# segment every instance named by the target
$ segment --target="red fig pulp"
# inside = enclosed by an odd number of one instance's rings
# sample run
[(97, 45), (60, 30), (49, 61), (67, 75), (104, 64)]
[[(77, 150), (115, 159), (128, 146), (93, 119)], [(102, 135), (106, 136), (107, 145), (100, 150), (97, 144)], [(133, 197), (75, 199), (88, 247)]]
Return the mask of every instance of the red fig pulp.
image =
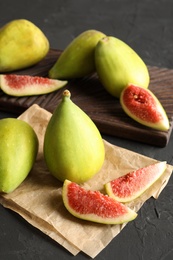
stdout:
[(141, 87), (130, 84), (122, 91), (120, 99), (120, 104), (121, 102), (122, 107), (126, 114), (136, 121), (146, 126), (159, 130), (163, 131), (167, 131), (169, 128), (169, 121), (166, 113), (162, 105), (155, 95), (149, 90)]
[(4, 74), (0, 75), (0, 86), (3, 92), (9, 95), (14, 96), (26, 96), (37, 95), (46, 94), (52, 92), (61, 88), (67, 84), (67, 81), (55, 80), (47, 78), (35, 76), (23, 75), (19, 75), (11, 74), (3, 75)]
[(106, 195), (105, 195), (98, 191), (86, 190), (75, 183), (65, 179), (63, 186), (63, 190), (62, 195), (64, 204), (66, 208), (70, 213), (76, 217), (81, 219), (95, 222), (105, 224), (119, 224), (133, 220), (137, 217), (137, 213), (125, 205), (121, 203)]

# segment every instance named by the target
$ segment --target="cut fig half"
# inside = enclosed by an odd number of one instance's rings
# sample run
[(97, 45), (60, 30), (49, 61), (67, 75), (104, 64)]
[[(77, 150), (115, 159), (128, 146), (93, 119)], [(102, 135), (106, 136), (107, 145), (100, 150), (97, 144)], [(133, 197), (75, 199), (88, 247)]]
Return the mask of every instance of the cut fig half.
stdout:
[(5, 93), (12, 96), (16, 96), (20, 97), (21, 96), (25, 96), (40, 95), (50, 93), (61, 88), (67, 84), (67, 81), (57, 80), (42, 77), (36, 76), (23, 75), (7, 74), (1, 74), (0, 77), (0, 87), (4, 93)]
[(162, 105), (156, 96), (148, 89), (146, 89), (142, 87), (131, 84), (129, 84), (122, 92), (120, 98), (120, 102), (123, 109), (126, 114), (133, 119), (139, 123), (157, 130), (164, 131), (168, 131), (170, 126), (168, 118), (166, 113)]
[(125, 205), (119, 202), (108, 196), (103, 194), (98, 191), (87, 190), (83, 188), (77, 184), (68, 180), (64, 180), (63, 189), (62, 195), (64, 204), (67, 210), (74, 216), (81, 219), (95, 222), (105, 224), (120, 224), (125, 222), (129, 222), (137, 217), (137, 213)]
[(105, 184), (105, 188), (108, 195), (118, 201), (122, 203), (125, 203), (131, 201), (135, 199), (145, 192), (149, 187), (159, 179), (166, 169), (166, 162), (164, 161), (162, 162), (158, 162), (154, 164), (135, 170), (117, 178)]

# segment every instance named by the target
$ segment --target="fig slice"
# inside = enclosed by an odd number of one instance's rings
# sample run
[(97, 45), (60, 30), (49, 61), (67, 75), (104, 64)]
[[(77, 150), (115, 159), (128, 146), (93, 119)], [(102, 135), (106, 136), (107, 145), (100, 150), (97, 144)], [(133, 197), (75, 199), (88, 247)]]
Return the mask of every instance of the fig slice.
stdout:
[(164, 161), (162, 162), (158, 162), (154, 164), (133, 171), (128, 173), (105, 184), (105, 188), (108, 195), (118, 201), (122, 203), (125, 203), (134, 200), (147, 190), (151, 185), (157, 181), (164, 172), (166, 168), (166, 162)]
[(67, 81), (56, 80), (43, 77), (35, 76), (24, 75), (8, 74), (1, 74), (0, 77), (0, 86), (3, 92), (9, 95), (14, 96), (28, 96), (46, 94), (52, 92), (61, 88), (67, 84)]
[(125, 205), (121, 203), (106, 195), (105, 195), (98, 191), (87, 190), (80, 186), (76, 183), (68, 180), (64, 180), (62, 195), (64, 204), (67, 210), (74, 216), (81, 219), (95, 222), (105, 224), (120, 224), (125, 222), (129, 222), (137, 217), (137, 213)]
[(122, 92), (120, 98), (120, 102), (123, 109), (126, 114), (139, 123), (157, 130), (164, 131), (165, 131), (169, 130), (170, 124), (169, 126), (169, 121), (166, 113), (162, 105), (156, 96), (148, 89), (146, 89), (142, 87), (131, 84), (129, 84)]

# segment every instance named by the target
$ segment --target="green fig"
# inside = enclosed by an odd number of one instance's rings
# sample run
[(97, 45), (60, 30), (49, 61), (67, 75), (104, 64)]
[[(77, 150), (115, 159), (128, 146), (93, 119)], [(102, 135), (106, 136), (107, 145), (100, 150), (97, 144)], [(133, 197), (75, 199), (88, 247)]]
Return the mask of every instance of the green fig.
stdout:
[(59, 180), (63, 182), (66, 179), (73, 181), (77, 183), (82, 183), (88, 180), (94, 176), (101, 168), (103, 164), (105, 156), (105, 150), (103, 141), (100, 133), (96, 126), (89, 116), (75, 104), (74, 104), (70, 98), (71, 94), (67, 89), (63, 93), (62, 99), (60, 103), (55, 110), (48, 124), (45, 135), (44, 140), (44, 144), (43, 148), (45, 161), (50, 172), (54, 176)]
[(122, 90), (130, 83), (138, 85), (147, 89), (150, 81), (149, 74), (147, 67), (143, 61), (133, 49), (121, 40), (111, 36), (99, 40), (96, 46), (95, 51), (95, 59), (96, 69), (99, 78), (101, 82), (107, 91), (112, 95), (119, 98)]
[(31, 126), (27, 123), (21, 120), (13, 118), (6, 118), (0, 120), (0, 192), (9, 193), (16, 189), (24, 180), (28, 175), (35, 161), (37, 155), (38, 147), (38, 139), (36, 134)]
[(97, 43), (101, 38), (105, 37), (105, 34), (99, 31), (95, 30), (87, 30), (82, 33), (78, 36), (67, 46), (49, 72), (49, 78), (66, 79), (79, 78), (87, 75), (91, 73), (95, 72), (94, 50)]
[(40, 29), (30, 21), (23, 19), (18, 19), (10, 22), (3, 26), (0, 30), (0, 72), (6, 72), (13, 71), (21, 69), (28, 67), (37, 63), (45, 57), (49, 50), (49, 41)]

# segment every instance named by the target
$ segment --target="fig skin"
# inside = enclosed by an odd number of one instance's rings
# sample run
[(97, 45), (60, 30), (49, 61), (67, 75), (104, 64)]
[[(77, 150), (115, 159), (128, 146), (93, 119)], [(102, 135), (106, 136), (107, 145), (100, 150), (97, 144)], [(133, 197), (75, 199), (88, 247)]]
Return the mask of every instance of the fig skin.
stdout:
[(19, 97), (26, 96), (38, 95), (47, 94), (57, 90), (63, 87), (68, 83), (67, 81), (55, 80), (43, 77), (35, 76), (24, 75), (8, 74), (0, 74), (0, 86), (2, 91), (7, 94), (11, 96), (15, 96)]
[(94, 50), (97, 43), (101, 38), (105, 37), (105, 34), (99, 31), (95, 30), (88, 30), (86, 31), (85, 31), (79, 35), (67, 46), (58, 59), (51, 69), (49, 71), (49, 77), (55, 79), (63, 79), (67, 80), (70, 79), (83, 77), (95, 72)]
[(140, 196), (148, 189), (160, 178), (167, 168), (166, 161), (158, 162), (160, 161), (157, 162), (152, 164), (148, 166), (134, 170), (123, 175), (105, 184), (105, 189), (108, 195), (117, 201), (121, 202), (122, 203), (126, 203), (131, 201), (134, 200)]
[(0, 144), (1, 142), (0, 149), (0, 192), (9, 193), (16, 189), (25, 179), (27, 177), (35, 162), (38, 150), (38, 139), (36, 134), (31, 126), (27, 123), (21, 120), (13, 118), (6, 118), (0, 120)]
[(119, 98), (122, 90), (130, 83), (136, 84), (148, 89), (150, 79), (149, 74), (147, 67), (143, 61), (135, 51), (129, 46), (125, 43), (119, 39), (112, 36), (101, 38), (98, 42), (95, 49), (95, 58), (96, 70), (100, 80), (106, 90), (112, 95)]
[(54, 176), (59, 180), (63, 182), (66, 178), (77, 183), (81, 183), (86, 181), (93, 177), (101, 168), (104, 162), (105, 154), (105, 150), (103, 141), (99, 131), (93, 122), (86, 113), (73, 103), (70, 97), (70, 93), (67, 89), (63, 93), (62, 100), (55, 110), (48, 124), (45, 135), (44, 140), (44, 144), (43, 148), (45, 161), (50, 172)]
[(129, 84), (122, 92), (120, 98), (120, 102), (123, 109), (126, 114), (130, 117), (136, 121), (141, 124), (157, 130), (164, 131), (168, 131), (170, 127), (169, 121), (166, 113), (162, 105), (156, 96), (149, 89), (145, 89), (139, 86), (136, 86), (132, 84)]
[(137, 213), (125, 205), (98, 191), (87, 190), (81, 187), (77, 184), (69, 181), (70, 180), (65, 180), (63, 185), (62, 194), (63, 201), (64, 205), (69, 212), (70, 213), (77, 218), (98, 223), (105, 224), (119, 224), (126, 223), (133, 220), (137, 217)]
[(47, 38), (44, 34), (36, 25), (29, 21), (24, 19), (16, 19), (18, 20), (13, 20), (3, 26), (0, 30), (0, 48), (1, 52), (0, 59), (0, 71), (1, 73), (13, 71), (21, 69), (26, 68), (35, 64), (42, 60), (47, 54), (49, 50), (49, 42)]

